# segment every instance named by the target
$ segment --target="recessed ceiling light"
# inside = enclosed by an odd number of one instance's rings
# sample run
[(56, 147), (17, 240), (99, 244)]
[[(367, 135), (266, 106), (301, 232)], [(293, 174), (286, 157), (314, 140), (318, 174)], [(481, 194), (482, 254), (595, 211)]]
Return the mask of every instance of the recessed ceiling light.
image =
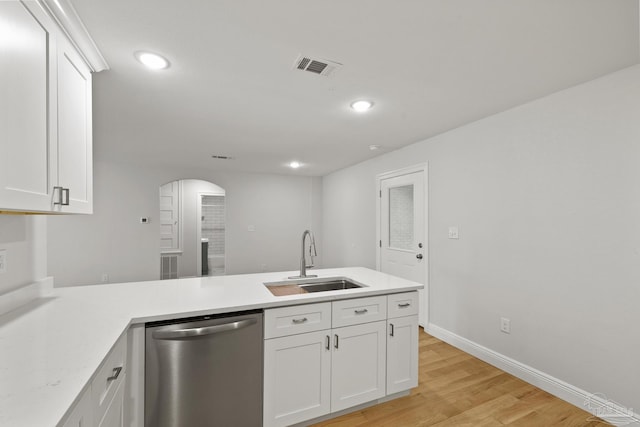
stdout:
[(169, 67), (169, 61), (165, 58), (157, 54), (143, 51), (139, 51), (134, 54), (137, 60), (148, 68), (154, 70), (158, 70), (165, 69)]
[(382, 147), (381, 146), (376, 144), (373, 144), (369, 145), (369, 150), (374, 151), (378, 150)]
[(300, 167), (301, 165), (302, 164), (296, 161), (293, 161), (289, 163), (289, 167), (296, 169)]
[(365, 100), (358, 100), (360, 101), (355, 101), (351, 103), (351, 108), (357, 112), (363, 112), (368, 110), (373, 107), (373, 102)]

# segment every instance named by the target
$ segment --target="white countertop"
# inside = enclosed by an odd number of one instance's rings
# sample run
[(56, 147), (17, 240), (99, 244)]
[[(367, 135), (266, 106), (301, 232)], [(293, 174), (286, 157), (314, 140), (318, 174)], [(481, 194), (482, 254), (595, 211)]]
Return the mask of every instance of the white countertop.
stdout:
[(32, 302), (0, 317), (0, 426), (6, 427), (55, 426), (73, 404), (120, 336), (126, 332), (130, 324), (159, 320), (298, 304), (393, 293), (421, 289), (423, 285), (365, 268), (342, 268), (309, 271), (322, 277), (345, 276), (368, 286), (362, 288), (287, 296), (273, 296), (262, 282), (280, 281), (297, 272), (285, 272), (141, 282), (53, 289), (52, 295)]

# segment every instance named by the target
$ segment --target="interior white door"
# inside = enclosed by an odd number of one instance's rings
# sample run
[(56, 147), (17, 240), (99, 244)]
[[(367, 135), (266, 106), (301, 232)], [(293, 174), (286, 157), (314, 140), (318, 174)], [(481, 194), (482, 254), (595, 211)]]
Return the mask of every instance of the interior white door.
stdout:
[(179, 224), (180, 226), (179, 212), (180, 184), (178, 180), (160, 186), (160, 230), (161, 252), (174, 252), (180, 250), (179, 237)]
[[(427, 261), (426, 254), (425, 227), (425, 209), (424, 176), (425, 172), (421, 170), (416, 172), (387, 178), (380, 181), (380, 271), (421, 283), (425, 283)], [(426, 308), (424, 292), (420, 291), (420, 323), (425, 326), (426, 318)]]

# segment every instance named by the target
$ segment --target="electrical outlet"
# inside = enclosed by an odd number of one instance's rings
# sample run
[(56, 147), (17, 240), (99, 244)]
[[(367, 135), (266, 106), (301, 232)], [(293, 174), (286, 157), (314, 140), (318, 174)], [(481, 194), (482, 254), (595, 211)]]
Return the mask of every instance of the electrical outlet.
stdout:
[(102, 274), (102, 279), (101, 277), (102, 283), (108, 283), (109, 281), (109, 275), (105, 273), (106, 274)]
[(510, 334), (510, 319), (503, 317), (501, 317), (500, 322), (500, 329), (503, 333)]
[(451, 239), (459, 239), (459, 231), (458, 227), (454, 226), (450, 226), (448, 232), (448, 238)]
[(0, 250), (0, 273), (5, 273), (7, 269), (7, 252), (5, 249), (1, 249), (3, 250)]

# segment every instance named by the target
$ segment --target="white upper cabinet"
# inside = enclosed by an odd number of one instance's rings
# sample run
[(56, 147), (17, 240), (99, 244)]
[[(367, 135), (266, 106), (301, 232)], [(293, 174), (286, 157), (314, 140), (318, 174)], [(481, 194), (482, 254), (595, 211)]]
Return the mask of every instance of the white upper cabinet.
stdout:
[(86, 213), (92, 213), (92, 95), (91, 74), (89, 69), (80, 56), (65, 38), (59, 42), (57, 59), (58, 93), (57, 127), (58, 131), (58, 186), (62, 188), (62, 201), (59, 205), (61, 212)]
[(92, 181), (91, 74), (89, 68), (55, 22), (37, 1), (0, 2), (0, 210), (57, 213), (92, 213)]
[(57, 173), (55, 126), (55, 92), (51, 93), (50, 89), (55, 86), (56, 74), (56, 60), (50, 61), (50, 53), (55, 51), (54, 23), (35, 2), (30, 10), (22, 2), (0, 2), (0, 99), (0, 209), (44, 211), (52, 210), (53, 189)]

